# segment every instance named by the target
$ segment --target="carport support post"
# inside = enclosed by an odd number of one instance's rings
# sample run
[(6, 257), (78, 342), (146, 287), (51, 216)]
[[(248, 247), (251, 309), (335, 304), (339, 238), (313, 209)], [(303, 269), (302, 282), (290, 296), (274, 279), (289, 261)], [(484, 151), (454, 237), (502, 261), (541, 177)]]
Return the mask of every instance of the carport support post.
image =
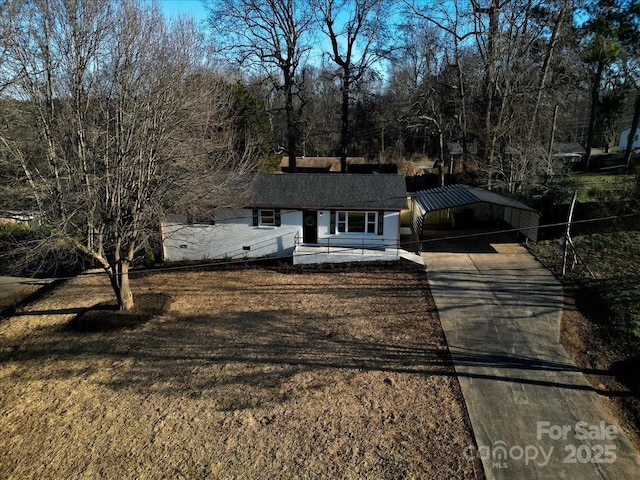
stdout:
[(575, 205), (577, 197), (577, 189), (573, 196), (570, 208), (564, 236), (563, 247), (562, 277), (564, 277), (566, 273), (567, 257), (568, 251), (568, 245), (571, 244), (570, 229), (571, 224)]

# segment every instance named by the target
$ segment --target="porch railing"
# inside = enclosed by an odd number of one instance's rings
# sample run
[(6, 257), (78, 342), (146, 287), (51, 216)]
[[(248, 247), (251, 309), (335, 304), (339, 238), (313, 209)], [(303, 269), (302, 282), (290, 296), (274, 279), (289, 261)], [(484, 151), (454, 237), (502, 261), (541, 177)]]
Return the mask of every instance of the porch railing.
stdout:
[(363, 255), (370, 253), (370, 251), (386, 251), (390, 249), (396, 249), (396, 255), (399, 255), (400, 245), (400, 241), (390, 241), (387, 239), (372, 237), (356, 237), (340, 236), (321, 238), (317, 239), (317, 243), (305, 243), (302, 238), (300, 232), (297, 232), (294, 237), (294, 245), (296, 248), (302, 246), (321, 248), (326, 254), (337, 253), (359, 253)]

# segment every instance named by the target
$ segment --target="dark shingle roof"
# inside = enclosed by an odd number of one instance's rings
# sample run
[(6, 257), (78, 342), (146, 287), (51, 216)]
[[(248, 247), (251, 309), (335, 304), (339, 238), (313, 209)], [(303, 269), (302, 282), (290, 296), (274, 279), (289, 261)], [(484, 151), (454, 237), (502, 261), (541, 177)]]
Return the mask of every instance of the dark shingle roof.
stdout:
[(264, 174), (257, 177), (254, 186), (251, 207), (327, 209), (335, 208), (397, 210), (407, 208), (407, 197), (404, 175), (367, 175), (332, 173), (296, 173), (294, 174)]

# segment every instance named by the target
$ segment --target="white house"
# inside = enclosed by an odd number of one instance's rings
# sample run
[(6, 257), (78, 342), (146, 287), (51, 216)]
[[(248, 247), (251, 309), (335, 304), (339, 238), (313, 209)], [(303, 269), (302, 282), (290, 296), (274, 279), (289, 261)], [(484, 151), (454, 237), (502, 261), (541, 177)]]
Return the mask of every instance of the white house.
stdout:
[(398, 258), (399, 250), (400, 211), (406, 207), (406, 189), (404, 175), (368, 175), (329, 173), (297, 173), (293, 174), (260, 174), (254, 184), (251, 202), (245, 208), (237, 210), (216, 210), (214, 224), (189, 224), (183, 221), (167, 221), (162, 226), (165, 261), (293, 256), (295, 263), (309, 263), (372, 260), (393, 260)]
[[(631, 134), (631, 127), (628, 127), (620, 133), (619, 149), (626, 149), (630, 134)], [(640, 148), (640, 128), (637, 128), (633, 137), (633, 149)]]

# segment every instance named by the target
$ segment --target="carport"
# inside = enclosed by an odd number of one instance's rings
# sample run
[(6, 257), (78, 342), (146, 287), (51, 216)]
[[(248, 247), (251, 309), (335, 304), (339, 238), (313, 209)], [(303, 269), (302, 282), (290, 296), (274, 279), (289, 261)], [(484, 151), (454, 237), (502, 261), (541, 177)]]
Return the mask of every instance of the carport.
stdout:
[(449, 186), (415, 192), (412, 197), (411, 207), (413, 231), (420, 239), (424, 238), (423, 231), (476, 231), (482, 229), (490, 230), (503, 222), (532, 241), (537, 241), (538, 230), (540, 215), (536, 210), (520, 202), (496, 193), (479, 188), (458, 184)]

